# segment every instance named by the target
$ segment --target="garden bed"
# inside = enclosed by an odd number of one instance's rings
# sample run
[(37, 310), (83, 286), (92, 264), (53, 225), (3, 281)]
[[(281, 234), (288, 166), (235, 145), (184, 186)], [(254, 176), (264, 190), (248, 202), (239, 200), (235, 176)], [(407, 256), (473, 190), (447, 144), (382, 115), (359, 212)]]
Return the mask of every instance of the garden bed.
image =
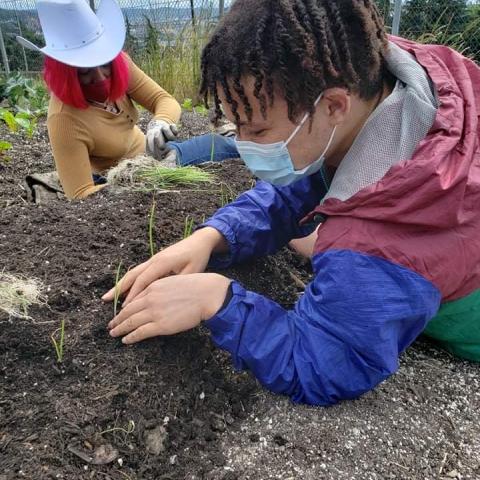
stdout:
[[(421, 341), (404, 356), (399, 373), (362, 399), (325, 410), (292, 405), (288, 400), (268, 394), (246, 373), (233, 372), (227, 355), (215, 349), (203, 329), (169, 338), (157, 338), (129, 348), (108, 336), (106, 326), (112, 315), (112, 306), (103, 304), (99, 296), (112, 286), (118, 265), (131, 266), (149, 258), (148, 219), (153, 195), (144, 193), (101, 193), (81, 202), (56, 201), (48, 206), (28, 204), (21, 184), (26, 173), (52, 170), (53, 164), (43, 123), (32, 140), (12, 135), (11, 162), (0, 167), (0, 271), (37, 278), (45, 285), (47, 303), (30, 309), (31, 320), (12, 319), (0, 312), (0, 480), (18, 479), (222, 479), (381, 479), (480, 478), (480, 373), (478, 365), (456, 360)], [(226, 272), (252, 289), (270, 296), (285, 306), (291, 306), (302, 292), (292, 276), (308, 281), (310, 268), (287, 249), (272, 259), (261, 260)], [(182, 238), (187, 215), (198, 223), (222, 205), (220, 188), (206, 189), (165, 194), (156, 197), (155, 245), (160, 249)], [(223, 182), (237, 192), (250, 188), (251, 178), (238, 161), (208, 168)], [(58, 364), (50, 336), (65, 320), (65, 346), (63, 362)], [(206, 132), (205, 119), (191, 115), (184, 118), (182, 136)]]

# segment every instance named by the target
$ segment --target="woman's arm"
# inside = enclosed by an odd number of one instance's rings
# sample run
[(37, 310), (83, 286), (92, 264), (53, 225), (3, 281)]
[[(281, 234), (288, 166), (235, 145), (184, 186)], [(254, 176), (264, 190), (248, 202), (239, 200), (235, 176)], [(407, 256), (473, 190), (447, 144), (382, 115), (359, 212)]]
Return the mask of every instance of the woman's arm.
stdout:
[(141, 105), (152, 113), (155, 119), (161, 119), (173, 124), (179, 121), (181, 113), (181, 108), (178, 102), (167, 92), (163, 89), (153, 80), (147, 75), (127, 56), (130, 74), (129, 87), (127, 93), (133, 100)]
[(49, 136), (56, 167), (65, 195), (70, 199), (79, 199), (84, 198), (96, 192), (106, 185), (94, 185), (91, 168), (88, 144), (89, 140), (85, 133), (85, 129), (81, 128), (76, 119), (67, 113), (62, 112), (51, 115), (48, 119), (47, 123)]

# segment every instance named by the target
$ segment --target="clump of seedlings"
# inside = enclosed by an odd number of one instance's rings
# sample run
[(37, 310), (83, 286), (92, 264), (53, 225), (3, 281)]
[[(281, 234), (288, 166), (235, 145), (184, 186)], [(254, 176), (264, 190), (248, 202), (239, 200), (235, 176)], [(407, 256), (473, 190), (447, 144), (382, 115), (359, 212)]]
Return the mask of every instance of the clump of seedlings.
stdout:
[[(51, 341), (54, 346), (58, 363), (62, 363), (63, 361), (64, 350), (65, 328), (65, 321), (63, 318), (61, 321), (60, 327), (54, 331), (51, 335)], [(58, 340), (56, 339), (58, 334)]]
[(132, 159), (127, 159), (122, 161), (116, 166), (108, 170), (106, 177), (108, 184), (117, 187), (126, 187), (131, 188), (136, 186), (136, 174), (143, 169), (151, 168), (158, 164), (158, 161), (150, 157), (144, 155), (140, 155)]
[[(107, 172), (107, 184), (117, 187), (123, 187), (148, 192), (154, 192), (169, 191), (181, 188), (199, 189), (199, 185), (210, 185), (216, 182), (215, 176), (204, 169), (192, 166), (182, 167), (171, 167), (163, 165), (156, 160), (145, 156), (140, 156), (133, 159), (128, 159), (121, 162), (115, 167), (111, 169)], [(215, 147), (212, 141), (211, 154), (213, 157)]]
[(41, 305), (46, 303), (43, 294), (44, 288), (40, 281), (33, 278), (28, 278), (19, 276), (15, 276), (4, 272), (0, 272), (0, 310), (6, 313), (11, 317), (23, 319), (30, 319), (29, 313), (29, 308), (34, 305)]
[(173, 190), (180, 187), (189, 188), (196, 188), (201, 184), (213, 184), (216, 178), (209, 172), (197, 167), (185, 167), (171, 168), (160, 166), (141, 168), (136, 175), (139, 183), (143, 184), (145, 190), (149, 191), (162, 190)]

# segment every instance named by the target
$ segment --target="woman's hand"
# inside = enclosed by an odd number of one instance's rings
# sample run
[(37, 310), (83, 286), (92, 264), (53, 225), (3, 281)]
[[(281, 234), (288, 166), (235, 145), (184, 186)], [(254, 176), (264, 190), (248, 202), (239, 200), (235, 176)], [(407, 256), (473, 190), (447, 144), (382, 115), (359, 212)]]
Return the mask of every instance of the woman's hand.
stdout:
[(109, 323), (110, 335), (114, 337), (123, 337), (122, 342), (126, 344), (133, 344), (148, 338), (161, 335), (171, 335), (191, 329), (199, 325), (201, 321), (210, 319), (218, 312), (224, 303), (230, 282), (227, 278), (217, 274), (201, 273), (195, 274), (168, 277), (154, 282), (132, 301)]
[(117, 286), (113, 288), (101, 298), (105, 301), (114, 301), (116, 290), (120, 296), (129, 291), (123, 304), (124, 308), (138, 295), (140, 294), (153, 282), (173, 274), (190, 274), (204, 272), (213, 251), (223, 252), (228, 249), (225, 239), (218, 231), (210, 227), (206, 227), (196, 232), (189, 237), (159, 252), (150, 259), (131, 270), (122, 278)]
[(149, 124), (147, 128), (146, 139), (146, 153), (156, 159), (161, 160), (167, 148), (167, 142), (175, 140), (177, 136), (178, 132), (176, 125), (167, 122), (163, 120), (154, 119)]

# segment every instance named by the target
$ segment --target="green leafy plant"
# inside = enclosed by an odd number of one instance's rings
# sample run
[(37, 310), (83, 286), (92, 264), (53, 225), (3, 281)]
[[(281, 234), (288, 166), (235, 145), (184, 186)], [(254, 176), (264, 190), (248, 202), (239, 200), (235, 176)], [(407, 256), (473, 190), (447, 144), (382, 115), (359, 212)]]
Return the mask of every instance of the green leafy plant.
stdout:
[(12, 144), (6, 141), (0, 140), (0, 160), (4, 161), (5, 162), (9, 160), (9, 158), (6, 154), (6, 152), (12, 148)]
[(185, 98), (185, 99), (181, 105), (183, 109), (189, 112), (193, 111), (193, 102), (191, 98)]
[(120, 295), (120, 279), (122, 263), (121, 260), (116, 271), (115, 283), (114, 298), (113, 306), (114, 312), (114, 317), (116, 317), (117, 316), (118, 306)]
[(213, 184), (216, 178), (210, 173), (197, 167), (187, 167), (171, 168), (160, 166), (154, 166), (141, 169), (136, 173), (136, 180), (143, 184), (146, 191), (165, 190), (169, 190), (181, 187), (198, 187), (199, 184)]
[(194, 109), (195, 113), (196, 113), (203, 116), (208, 116), (209, 113), (208, 109), (202, 104), (198, 104)]
[(39, 79), (34, 79), (23, 77), (20, 73), (9, 77), (2, 86), (1, 91), (1, 96), (7, 100), (8, 104), (15, 112), (27, 114), (33, 117), (38, 117), (46, 115), (48, 108), (49, 94), (43, 82)]
[(18, 129), (18, 125), (16, 121), (15, 120), (15, 115), (11, 112), (8, 110), (4, 108), (0, 108), (0, 118), (4, 121), (8, 128), (12, 133), (16, 133)]
[(12, 133), (18, 133), (19, 128), (23, 129), (29, 137), (33, 136), (36, 126), (36, 120), (31, 114), (24, 112), (20, 112), (14, 115), (10, 110), (4, 108), (0, 108), (0, 119), (4, 121), (8, 128)]
[[(54, 346), (57, 358), (58, 364), (63, 362), (64, 349), (65, 327), (65, 321), (63, 318), (61, 321), (60, 327), (54, 331), (51, 335), (51, 341)], [(59, 338), (57, 341), (56, 337), (59, 332)]]
[(29, 113), (25, 112), (21, 112), (16, 114), (15, 121), (20, 127), (24, 129), (28, 137), (32, 137), (35, 131), (37, 124), (35, 117)]
[(153, 237), (155, 219), (155, 215), (156, 205), (155, 198), (153, 198), (152, 201), (152, 205), (150, 211), (148, 228), (149, 242), (150, 251), (150, 255), (152, 258), (155, 254), (155, 245)]
[(192, 235), (194, 223), (194, 219), (188, 216), (185, 219), (184, 231), (183, 236), (184, 239)]
[(194, 106), (194, 101), (190, 98), (185, 98), (181, 106), (186, 111), (190, 112), (194, 112), (200, 115), (204, 116), (208, 116), (209, 111), (208, 110), (203, 104), (199, 104)]

